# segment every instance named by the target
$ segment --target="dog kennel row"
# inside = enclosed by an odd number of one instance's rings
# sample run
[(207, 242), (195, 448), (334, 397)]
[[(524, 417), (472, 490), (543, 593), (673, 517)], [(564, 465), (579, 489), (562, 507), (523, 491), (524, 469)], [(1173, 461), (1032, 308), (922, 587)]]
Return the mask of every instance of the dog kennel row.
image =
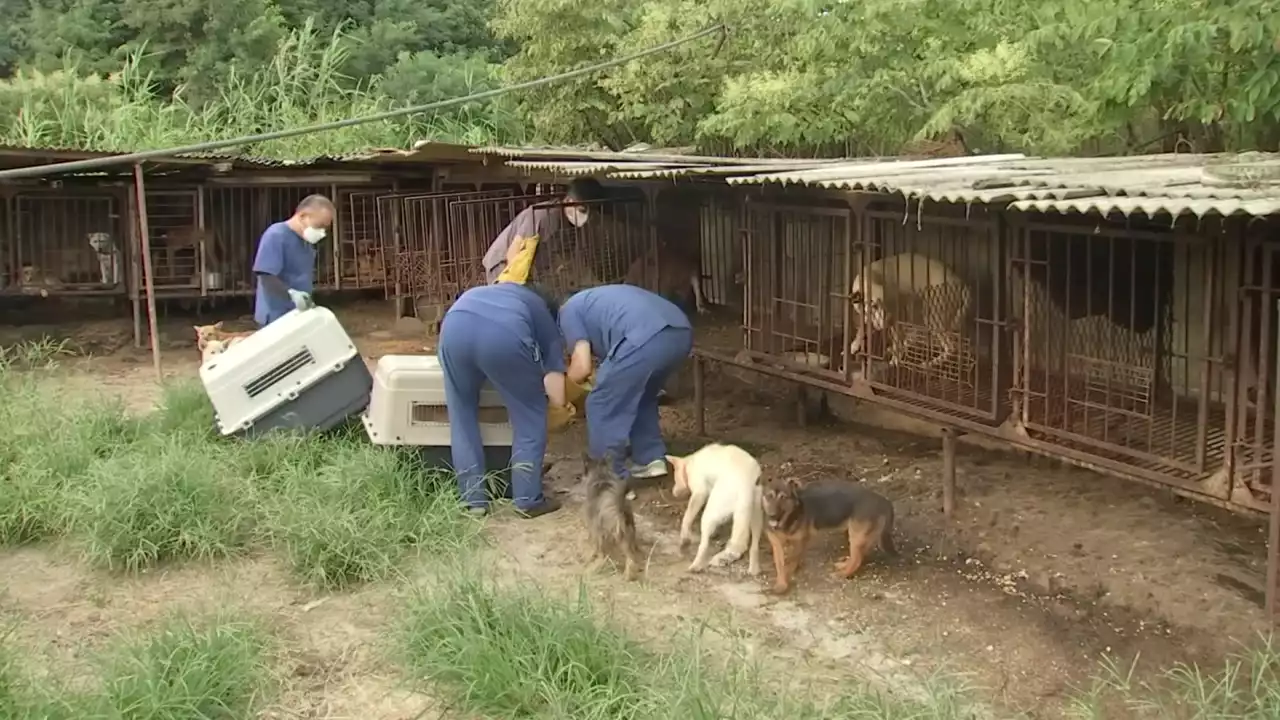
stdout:
[(1280, 266), (1267, 223), (1206, 218), (1197, 221), (1027, 215), (978, 207), (931, 204), (924, 210), (881, 196), (862, 195), (854, 202), (722, 193), (702, 201), (700, 227), (704, 282), (714, 281), (706, 269), (727, 267), (741, 311), (740, 336), (695, 350), (703, 361), (879, 403), (946, 427), (951, 436), (978, 432), (1114, 474), (1161, 485), (1231, 507), (1265, 510), (1270, 504), (1275, 392), (1276, 299), (1280, 297)]

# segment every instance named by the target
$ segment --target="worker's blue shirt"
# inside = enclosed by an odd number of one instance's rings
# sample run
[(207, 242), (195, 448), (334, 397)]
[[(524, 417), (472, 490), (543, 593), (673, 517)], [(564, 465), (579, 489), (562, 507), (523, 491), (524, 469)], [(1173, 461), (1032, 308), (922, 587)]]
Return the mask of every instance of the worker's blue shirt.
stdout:
[(545, 301), (534, 291), (522, 285), (504, 282), (470, 289), (459, 296), (446, 314), (446, 318), (453, 317), (455, 322), (465, 316), (464, 322), (500, 326), (517, 338), (531, 350), (545, 372), (565, 372), (565, 345), (555, 321)]
[[(268, 227), (259, 240), (253, 270), (254, 274), (268, 274), (280, 278), (288, 288), (310, 293), (313, 289), (316, 258), (316, 249), (295, 232), (284, 222), (278, 222)], [(276, 320), (294, 308), (294, 304), (288, 296), (279, 297), (271, 292), (257, 279), (254, 317), (258, 324), (265, 325)]]
[(610, 358), (625, 341), (630, 348), (638, 347), (667, 327), (691, 329), (691, 325), (685, 313), (677, 306), (659, 295), (633, 285), (619, 284), (601, 286), (581, 291), (569, 298), (560, 309), (559, 320), (566, 344), (571, 348), (580, 340), (588, 340), (595, 357), (602, 360)]

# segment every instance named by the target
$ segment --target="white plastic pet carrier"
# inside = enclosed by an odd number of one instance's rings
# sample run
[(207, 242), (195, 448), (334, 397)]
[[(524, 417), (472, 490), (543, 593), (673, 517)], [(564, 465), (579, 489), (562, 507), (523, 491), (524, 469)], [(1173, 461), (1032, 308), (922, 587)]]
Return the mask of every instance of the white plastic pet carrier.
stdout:
[[(450, 443), (450, 428), (446, 406), (443, 369), (435, 355), (388, 355), (379, 360), (374, 373), (373, 390), (367, 410), (362, 417), (368, 435), (375, 444), (433, 447), (448, 447)], [(479, 411), (482, 443), (487, 447), (510, 447), (513, 435), (506, 408), (495, 388), (487, 384), (481, 390)]]
[(200, 376), (214, 409), (221, 434), (253, 436), (275, 429), (329, 429), (368, 406), (372, 385), (371, 374), (353, 342), (331, 311), (320, 306), (303, 311), (294, 310), (216, 355), (200, 368)]

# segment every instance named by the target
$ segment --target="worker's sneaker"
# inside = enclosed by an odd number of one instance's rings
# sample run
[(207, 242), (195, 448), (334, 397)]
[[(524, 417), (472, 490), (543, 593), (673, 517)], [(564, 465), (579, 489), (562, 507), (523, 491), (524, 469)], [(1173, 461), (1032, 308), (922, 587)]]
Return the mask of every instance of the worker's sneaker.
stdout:
[(664, 459), (660, 458), (642, 466), (632, 463), (628, 463), (628, 470), (630, 477), (640, 480), (662, 477), (668, 473), (668, 469)]
[(539, 504), (526, 509), (517, 509), (518, 513), (527, 519), (531, 519), (552, 513), (560, 509), (561, 506), (559, 502), (549, 497), (544, 497), (543, 501)]
[(466, 508), (466, 513), (471, 516), (477, 518), (484, 518), (488, 513), (488, 508), (485, 506), (471, 506)]

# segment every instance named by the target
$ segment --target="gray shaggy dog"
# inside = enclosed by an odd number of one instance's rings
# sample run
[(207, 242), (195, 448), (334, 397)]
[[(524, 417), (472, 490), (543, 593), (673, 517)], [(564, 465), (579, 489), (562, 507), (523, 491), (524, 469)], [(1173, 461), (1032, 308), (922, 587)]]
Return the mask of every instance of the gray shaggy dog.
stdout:
[(584, 473), (583, 482), (585, 486), (584, 521), (588, 532), (591, 554), (587, 561), (592, 571), (596, 570), (616, 551), (621, 551), (625, 558), (624, 577), (628, 580), (634, 580), (639, 564), (639, 552), (634, 515), (630, 502), (627, 497), (628, 489), (625, 481), (612, 471), (612, 457), (608, 454), (599, 462), (584, 456)]

